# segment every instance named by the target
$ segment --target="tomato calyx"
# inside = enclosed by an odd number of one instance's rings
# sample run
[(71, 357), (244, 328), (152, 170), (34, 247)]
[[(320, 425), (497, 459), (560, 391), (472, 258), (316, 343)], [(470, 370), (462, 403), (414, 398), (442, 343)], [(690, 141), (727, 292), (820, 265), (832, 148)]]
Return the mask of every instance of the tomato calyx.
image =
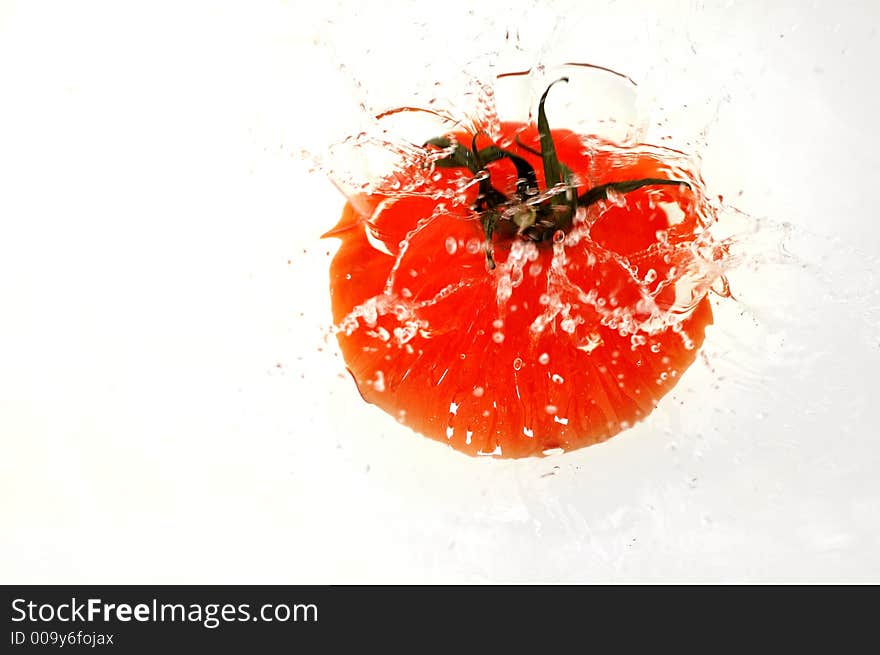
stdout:
[[(684, 186), (690, 190), (691, 186), (687, 181), (665, 178), (646, 178), (610, 182), (595, 186), (579, 194), (577, 182), (570, 168), (559, 160), (545, 108), (545, 103), (550, 89), (559, 82), (569, 82), (566, 76), (551, 83), (541, 96), (538, 107), (537, 126), (540, 150), (529, 147), (516, 138), (516, 145), (533, 156), (540, 157), (544, 175), (543, 188), (539, 183), (535, 169), (528, 160), (493, 143), (482, 148), (478, 147), (479, 136), (489, 137), (484, 131), (477, 131), (472, 135), (470, 148), (453, 138), (443, 136), (430, 139), (422, 145), (446, 150), (445, 156), (434, 160), (434, 166), (442, 168), (466, 168), (478, 182), (478, 195), (471, 208), (480, 221), (485, 237), (487, 262), (490, 269), (495, 269), (492, 240), (496, 235), (507, 239), (520, 238), (539, 243), (550, 242), (558, 232), (567, 233), (573, 226), (578, 210), (608, 199), (610, 194), (624, 194), (648, 186)], [(499, 160), (507, 160), (515, 167), (517, 175), (515, 191), (509, 196), (492, 185), (489, 165)]]

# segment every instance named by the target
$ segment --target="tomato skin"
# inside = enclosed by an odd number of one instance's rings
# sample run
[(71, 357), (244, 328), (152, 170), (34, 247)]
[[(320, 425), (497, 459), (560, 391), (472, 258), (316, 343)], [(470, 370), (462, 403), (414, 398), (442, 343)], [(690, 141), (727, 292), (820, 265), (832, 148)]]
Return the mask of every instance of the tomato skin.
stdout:
[[(346, 204), (340, 223), (330, 234), (342, 240), (330, 269), (332, 309), (340, 347), (362, 397), (412, 429), (470, 455), (525, 457), (597, 444), (645, 418), (694, 361), (713, 315), (704, 292), (684, 311), (677, 305), (678, 271), (693, 269), (693, 252), (688, 247), (701, 228), (691, 190), (674, 186), (632, 191), (621, 206), (608, 202), (587, 209), (587, 216), (562, 241), (533, 244), (518, 237), (494, 239), (495, 270), (487, 268), (483, 229), (471, 208), (477, 193), (473, 184), (454, 198), (434, 198), (468, 180), (468, 171), (438, 168), (436, 178), (404, 197), (373, 193)], [(574, 133), (557, 129), (552, 133), (560, 160), (574, 172), (580, 191), (611, 181), (672, 176), (659, 156), (643, 151), (626, 151), (586, 142)], [(528, 150), (537, 147), (538, 135), (533, 127), (504, 123), (499, 145), (529, 161), (543, 180), (542, 160)], [(488, 165), (493, 185), (506, 192), (516, 185), (516, 172), (507, 160)], [(682, 215), (671, 223), (668, 207), (676, 205)]]

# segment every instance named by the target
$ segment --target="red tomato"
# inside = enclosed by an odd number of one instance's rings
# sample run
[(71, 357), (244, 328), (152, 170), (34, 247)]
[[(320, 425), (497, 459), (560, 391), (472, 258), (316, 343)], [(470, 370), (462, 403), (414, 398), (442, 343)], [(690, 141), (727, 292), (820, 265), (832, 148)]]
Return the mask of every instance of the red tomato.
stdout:
[[(332, 306), (341, 352), (362, 396), (414, 430), (468, 454), (521, 457), (573, 449), (603, 441), (648, 416), (694, 360), (713, 315), (705, 293), (713, 278), (702, 266), (696, 249), (703, 226), (694, 179), (682, 180), (655, 150), (615, 148), (564, 130), (542, 130), (540, 126), (506, 123), (494, 144), (487, 136), (458, 133), (428, 143), (425, 151), (437, 161), (428, 168), (414, 166), (395, 175), (410, 183), (404, 191), (359, 196), (346, 204), (340, 223), (328, 235), (342, 239), (330, 271)], [(551, 137), (556, 159), (547, 157), (547, 137)], [(556, 173), (559, 193), (548, 192)]]

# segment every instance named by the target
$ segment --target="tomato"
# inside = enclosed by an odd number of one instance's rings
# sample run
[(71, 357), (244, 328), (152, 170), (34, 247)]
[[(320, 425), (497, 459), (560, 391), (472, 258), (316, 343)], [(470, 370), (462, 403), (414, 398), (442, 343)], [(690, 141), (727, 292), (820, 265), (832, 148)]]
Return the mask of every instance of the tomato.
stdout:
[(670, 165), (659, 149), (622, 148), (547, 125), (542, 98), (537, 125), (504, 122), (495, 138), (461, 131), (427, 141), (424, 161), (397, 172), (387, 191), (354, 197), (345, 206), (340, 223), (327, 234), (342, 241), (329, 269), (332, 310), (342, 355), (362, 397), (413, 430), (468, 454), (515, 458), (565, 451), (601, 442), (647, 417), (693, 362), (713, 316), (706, 293), (714, 276), (699, 255), (699, 240), (706, 222), (694, 178), (682, 179), (684, 168)]

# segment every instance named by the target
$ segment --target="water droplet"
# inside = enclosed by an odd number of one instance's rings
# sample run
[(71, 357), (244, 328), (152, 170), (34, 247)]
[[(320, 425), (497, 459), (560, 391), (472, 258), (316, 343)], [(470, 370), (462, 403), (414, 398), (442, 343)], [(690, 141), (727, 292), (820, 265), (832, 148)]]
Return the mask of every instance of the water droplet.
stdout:
[(455, 238), (450, 236), (445, 240), (445, 245), (447, 252), (451, 255), (455, 253), (457, 249), (457, 243)]
[(493, 327), (497, 329), (499, 329), (503, 327), (504, 323), (502, 319), (495, 319), (493, 322)]
[[(591, 332), (588, 336), (587, 340), (582, 344), (578, 346), (578, 349), (590, 353), (602, 343), (601, 336), (595, 332)], [(599, 371), (605, 374), (605, 367), (600, 367)]]
[(384, 372), (376, 370), (375, 379), (373, 383), (373, 388), (378, 392), (384, 392), (386, 387), (385, 386)]
[(552, 381), (557, 384), (561, 384), (564, 382), (564, 378), (561, 375), (557, 374), (553, 374), (551, 377)]
[(624, 194), (617, 191), (613, 189), (607, 189), (606, 194), (607, 200), (612, 204), (619, 207), (622, 207), (626, 205), (626, 198)]
[(407, 326), (394, 328), (393, 333), (396, 341), (398, 345), (404, 345), (414, 338), (418, 331), (416, 325), (410, 324), (405, 325)]
[(495, 343), (499, 344), (503, 342), (505, 337), (503, 333), (501, 332), (497, 332), (493, 333), (492, 338)]
[(523, 364), (523, 360), (518, 357), (513, 360), (513, 366), (514, 370), (518, 371), (522, 369)]
[(657, 271), (652, 268), (647, 271), (644, 280), (646, 283), (650, 283), (654, 282), (657, 278)]
[(554, 415), (557, 413), (558, 409), (555, 405), (549, 404), (545, 407), (546, 414)]
[(466, 251), (471, 254), (476, 254), (480, 251), (481, 243), (478, 238), (472, 238), (467, 241), (466, 247)]
[(538, 359), (539, 363), (543, 365), (547, 365), (549, 363), (550, 359), (549, 354), (547, 353), (542, 353), (539, 357)]
[(496, 296), (499, 304), (503, 304), (507, 302), (512, 295), (512, 290), (514, 285), (509, 274), (505, 274), (498, 279), (496, 292)]
[(473, 395), (478, 398), (482, 397), (484, 395), (485, 391), (483, 387), (478, 386), (473, 389)]

